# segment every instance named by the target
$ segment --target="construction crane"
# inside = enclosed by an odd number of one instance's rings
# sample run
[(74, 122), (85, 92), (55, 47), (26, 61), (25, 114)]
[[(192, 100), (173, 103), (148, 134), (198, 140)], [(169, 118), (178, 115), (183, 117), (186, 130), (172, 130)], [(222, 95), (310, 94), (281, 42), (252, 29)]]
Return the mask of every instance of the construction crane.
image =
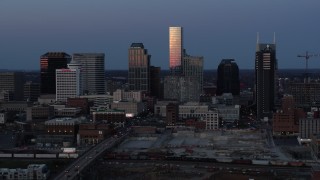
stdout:
[(297, 57), (300, 57), (305, 58), (305, 63), (306, 63), (305, 68), (305, 72), (307, 75), (308, 71), (308, 62), (309, 58), (317, 56), (320, 56), (320, 54), (309, 54), (307, 50), (305, 54), (306, 55), (297, 55)]

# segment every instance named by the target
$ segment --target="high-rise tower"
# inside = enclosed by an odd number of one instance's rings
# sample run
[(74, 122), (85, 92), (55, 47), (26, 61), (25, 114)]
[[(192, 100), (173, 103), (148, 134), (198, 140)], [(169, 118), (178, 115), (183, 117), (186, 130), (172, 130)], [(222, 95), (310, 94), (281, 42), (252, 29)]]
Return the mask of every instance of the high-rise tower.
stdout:
[(82, 91), (81, 94), (104, 94), (106, 93), (105, 88), (105, 54), (103, 53), (75, 53), (72, 58), (76, 61), (81, 64)]
[(68, 69), (57, 69), (56, 72), (56, 101), (66, 102), (68, 97), (69, 98), (73, 98), (79, 96), (81, 91), (81, 64), (77, 63), (74, 59), (68, 65)]
[(67, 54), (64, 52), (48, 52), (40, 57), (40, 73), (41, 71), (40, 78), (41, 94), (56, 94), (56, 69), (67, 68), (67, 64), (71, 61), (71, 56)]
[(257, 43), (256, 49), (255, 68), (255, 98), (257, 109), (257, 120), (262, 119), (265, 117), (271, 117), (275, 102), (275, 80), (277, 67), (276, 56), (276, 47), (275, 43), (273, 44), (263, 44)]
[(169, 67), (172, 74), (180, 74), (181, 72), (181, 66), (183, 55), (183, 28), (181, 27), (169, 27)]
[(181, 64), (182, 71), (182, 75), (186, 77), (192, 77), (197, 79), (199, 87), (198, 89), (199, 91), (194, 95), (199, 97), (203, 90), (203, 66), (204, 60), (203, 56), (193, 56), (189, 55), (185, 52), (184, 51), (184, 56), (182, 60), (182, 66)]
[(222, 59), (218, 67), (217, 74), (218, 74), (217, 79), (217, 95), (221, 95), (224, 93), (231, 93), (234, 95), (239, 95), (240, 93), (240, 87), (239, 74), (239, 70), (238, 66), (235, 62), (234, 59)]
[(129, 62), (129, 69), (128, 76), (129, 88), (130, 90), (143, 91), (149, 92), (150, 90), (150, 63), (151, 55), (148, 54), (147, 49), (144, 49), (144, 47), (143, 43), (132, 43), (128, 51), (129, 51), (129, 58), (128, 56)]

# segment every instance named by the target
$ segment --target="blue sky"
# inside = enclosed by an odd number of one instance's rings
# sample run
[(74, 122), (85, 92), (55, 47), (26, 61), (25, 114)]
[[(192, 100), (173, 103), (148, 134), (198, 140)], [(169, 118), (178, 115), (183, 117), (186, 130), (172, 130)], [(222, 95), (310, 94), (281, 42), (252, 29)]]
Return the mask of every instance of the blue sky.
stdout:
[[(305, 64), (302, 58), (296, 58), (297, 54), (302, 54), (307, 50), (313, 53), (320, 53), (320, 25), (319, 20), (320, 14), (319, 10), (320, 4), (319, 0), (302, 1), (298, 0), (270, 0), (266, 1), (248, 0), (157, 0), (97, 0), (93, 1), (81, 0), (57, 0), (53, 1), (33, 0), (24, 1), (10, 0), (0, 0), (0, 69), (16, 69), (39, 70), (39, 56), (49, 51), (64, 51), (70, 54), (77, 52), (104, 52), (106, 56), (106, 69), (128, 69), (128, 48), (132, 42), (142, 42), (152, 56), (151, 63), (164, 69), (168, 69), (168, 32), (169, 26), (184, 26), (184, 46), (187, 50), (188, 54), (204, 56), (205, 64), (205, 69), (216, 69), (222, 58), (234, 58), (241, 69), (253, 69), (256, 38), (256, 33), (260, 32), (260, 42), (272, 43), (274, 31), (276, 33), (277, 53), (279, 69), (296, 68), (304, 68)], [(320, 56), (309, 59), (309, 68), (320, 68)]]

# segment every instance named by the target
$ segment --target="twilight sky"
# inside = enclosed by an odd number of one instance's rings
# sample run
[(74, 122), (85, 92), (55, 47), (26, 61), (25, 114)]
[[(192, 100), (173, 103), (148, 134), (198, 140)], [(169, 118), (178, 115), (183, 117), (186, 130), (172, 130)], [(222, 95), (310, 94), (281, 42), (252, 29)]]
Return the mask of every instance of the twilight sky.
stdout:
[[(204, 55), (205, 69), (216, 69), (222, 58), (234, 58), (240, 69), (253, 69), (256, 43), (256, 33), (260, 32), (260, 42), (273, 43), (273, 32), (276, 32), (277, 54), (279, 69), (296, 68), (304, 68), (305, 64), (303, 58), (296, 58), (297, 54), (304, 54), (307, 50), (313, 53), (320, 53), (320, 0), (303, 1), (299, 0), (270, 0), (266, 1), (248, 0), (117, 0), (56, 0), (52, 1), (34, 0), (21, 1), (13, 0), (0, 0), (0, 69), (14, 69), (39, 70), (39, 59), (41, 55), (49, 51), (64, 51), (70, 54), (77, 52), (102, 52), (106, 54), (106, 69), (128, 69), (128, 48), (132, 42), (142, 42), (152, 56), (151, 65), (159, 66), (163, 69), (168, 69), (169, 63), (169, 33), (169, 26), (182, 26), (184, 30), (184, 46), (190, 55)], [(309, 68), (320, 68), (320, 56), (309, 59)]]

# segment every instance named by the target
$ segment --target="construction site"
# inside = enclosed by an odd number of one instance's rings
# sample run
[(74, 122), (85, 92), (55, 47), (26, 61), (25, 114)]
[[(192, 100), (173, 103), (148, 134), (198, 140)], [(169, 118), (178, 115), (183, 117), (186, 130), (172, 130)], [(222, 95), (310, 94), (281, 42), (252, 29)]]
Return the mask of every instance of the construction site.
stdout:
[(253, 129), (218, 131), (207, 131), (197, 132), (191, 128), (180, 128), (172, 130), (167, 130), (160, 133), (134, 133), (136, 134), (125, 140), (114, 149), (106, 154), (106, 158), (111, 159), (138, 159), (142, 160), (149, 159), (186, 160), (233, 163), (245, 164), (297, 166), (304, 166), (306, 162), (312, 162), (311, 159), (302, 161), (301, 159), (297, 159), (288, 152), (293, 150), (292, 148), (276, 146), (266, 131)]

